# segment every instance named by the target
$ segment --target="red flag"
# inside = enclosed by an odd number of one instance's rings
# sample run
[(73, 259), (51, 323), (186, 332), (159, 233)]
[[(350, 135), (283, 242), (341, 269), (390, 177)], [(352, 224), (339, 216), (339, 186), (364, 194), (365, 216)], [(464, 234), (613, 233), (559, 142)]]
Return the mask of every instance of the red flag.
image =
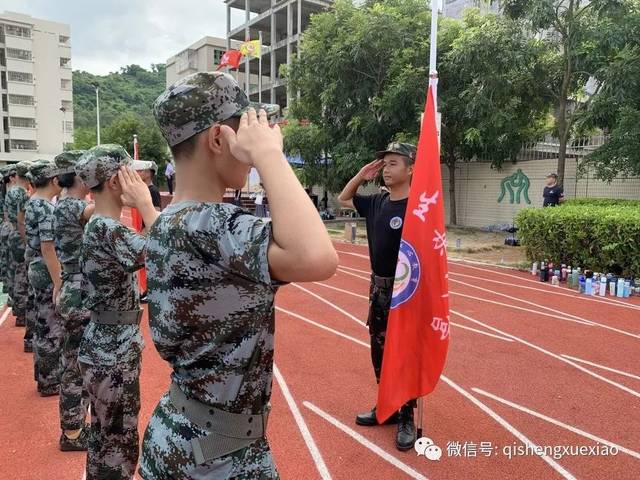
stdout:
[(386, 337), (383, 362), (376, 409), (378, 421), (382, 423), (408, 401), (429, 394), (435, 388), (444, 367), (449, 343), (449, 318), (447, 266), (444, 213), (438, 137), (436, 123), (433, 86), (429, 86), (424, 118), (421, 130), (403, 230)]
[(221, 58), (220, 63), (217, 68), (216, 71), (222, 68), (229, 66), (235, 69), (238, 69), (240, 65), (243, 56), (241, 52), (237, 50), (230, 50), (225, 52)]

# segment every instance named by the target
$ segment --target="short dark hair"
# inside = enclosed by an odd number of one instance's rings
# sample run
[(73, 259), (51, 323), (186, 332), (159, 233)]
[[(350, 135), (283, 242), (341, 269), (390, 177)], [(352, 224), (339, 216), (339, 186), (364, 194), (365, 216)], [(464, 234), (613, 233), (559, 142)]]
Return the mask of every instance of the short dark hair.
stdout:
[(106, 182), (104, 182), (94, 187), (90, 188), (91, 192), (98, 193), (102, 192), (104, 187), (104, 183)]
[(52, 178), (38, 178), (37, 180), (33, 179), (32, 178), (31, 183), (35, 189), (46, 187), (52, 180)]
[[(203, 134), (209, 131), (210, 127), (205, 129), (180, 143), (170, 147), (171, 152), (176, 162), (181, 157), (187, 157), (193, 154), (197, 145), (198, 138)], [(239, 127), (240, 117), (232, 117), (219, 123), (233, 128), (236, 132)]]
[(58, 175), (58, 182), (60, 187), (65, 188), (69, 188), (73, 187), (75, 180), (76, 174), (72, 172), (69, 173)]

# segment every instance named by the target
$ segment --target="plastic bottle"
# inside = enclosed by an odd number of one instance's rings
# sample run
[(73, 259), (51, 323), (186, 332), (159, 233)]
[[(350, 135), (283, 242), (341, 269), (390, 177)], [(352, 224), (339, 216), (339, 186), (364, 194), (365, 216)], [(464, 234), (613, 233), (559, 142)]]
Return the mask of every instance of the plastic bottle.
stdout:
[(612, 275), (609, 279), (609, 291), (611, 296), (616, 296), (616, 291), (617, 277), (613, 276)]
[(600, 293), (599, 292), (600, 274), (596, 272), (593, 273), (592, 282), (592, 295), (596, 296)]
[(566, 275), (566, 279), (568, 287), (573, 287), (573, 273), (570, 265), (567, 268)]
[(604, 275), (600, 278), (600, 282), (599, 295), (603, 297), (606, 295), (607, 285), (607, 280), (605, 276)]
[(591, 277), (587, 277), (585, 283), (585, 288), (584, 293), (587, 295), (592, 295), (593, 286), (592, 281), (593, 283), (593, 279)]
[(561, 268), (561, 272), (560, 281), (565, 282), (567, 281), (567, 275), (568, 269), (566, 265), (564, 264), (562, 264)]
[(584, 275), (580, 275), (578, 283), (578, 292), (580, 293), (584, 293), (585, 291), (586, 281)]
[(620, 278), (619, 278), (617, 282), (616, 295), (619, 298), (623, 298), (624, 296), (624, 279)]
[(541, 262), (540, 271), (540, 282), (544, 282), (548, 281), (548, 269), (546, 261)]
[(534, 276), (536, 276), (538, 271), (538, 261), (534, 262), (532, 266), (531, 273)]
[(553, 275), (551, 282), (552, 285), (555, 286), (559, 286), (559, 277), (557, 275)]
[(628, 280), (627, 279), (624, 283), (624, 297), (629, 297), (630, 295), (630, 281)]

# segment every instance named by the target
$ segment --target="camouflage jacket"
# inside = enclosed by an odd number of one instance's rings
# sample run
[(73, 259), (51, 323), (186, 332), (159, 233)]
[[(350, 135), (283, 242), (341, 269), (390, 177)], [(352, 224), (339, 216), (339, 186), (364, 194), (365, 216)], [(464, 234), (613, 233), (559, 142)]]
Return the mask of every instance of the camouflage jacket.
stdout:
[(24, 211), (27, 202), (29, 198), (26, 190), (21, 187), (12, 187), (7, 193), (5, 200), (5, 206), (7, 217), (10, 223), (15, 227), (17, 223), (17, 216), (20, 211)]
[(30, 262), (43, 262), (41, 247), (41, 242), (54, 241), (53, 222), (53, 216), (54, 206), (50, 201), (40, 198), (31, 198), (27, 203), (25, 209), (25, 227), (27, 242), (27, 246), (25, 254), (25, 261)]
[(54, 212), (54, 232), (56, 252), (61, 264), (65, 265), (79, 264), (81, 251), (84, 228), (82, 219), (82, 215), (88, 204), (87, 200), (70, 197), (66, 197), (59, 201), (56, 206)]
[[(127, 311), (139, 309), (139, 294), (135, 272), (144, 265), (145, 239), (121, 223), (111, 218), (94, 214), (85, 229), (81, 251), (81, 265), (86, 292), (86, 309), (93, 311)], [(108, 366), (136, 360), (145, 345), (138, 325), (106, 325), (90, 322), (86, 328), (80, 348), (79, 361), (87, 364)]]
[(271, 233), (270, 224), (229, 204), (203, 203), (186, 201), (168, 206), (151, 228), (148, 241), (147, 260), (149, 292), (150, 324), (154, 343), (159, 353), (173, 368), (172, 378), (188, 396), (210, 405), (235, 413), (261, 412), (270, 399), (271, 391), (274, 339), (274, 298), (277, 288), (270, 278), (267, 256)]

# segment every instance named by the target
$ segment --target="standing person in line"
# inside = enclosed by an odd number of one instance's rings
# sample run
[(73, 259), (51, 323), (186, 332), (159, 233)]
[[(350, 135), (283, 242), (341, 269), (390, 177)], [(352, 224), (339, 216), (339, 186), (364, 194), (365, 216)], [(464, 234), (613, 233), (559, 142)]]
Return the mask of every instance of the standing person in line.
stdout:
[(161, 196), (158, 187), (154, 184), (154, 180), (158, 167), (156, 163), (152, 161), (134, 160), (132, 167), (138, 174), (148, 187), (151, 197), (153, 205), (157, 211), (161, 211), (162, 204), (161, 203)]
[[(345, 186), (338, 199), (344, 208), (355, 208), (360, 215), (366, 219), (366, 224), (372, 273), (370, 291), (370, 305), (367, 323), (370, 335), (371, 356), (376, 382), (380, 382), (386, 332), (404, 220), (408, 200), (411, 178), (416, 155), (416, 146), (405, 143), (390, 143), (385, 151), (378, 152), (376, 160), (363, 167), (357, 175)], [(412, 401), (404, 405), (398, 413), (390, 418), (386, 423), (397, 423), (396, 447), (403, 452), (414, 447), (415, 431), (413, 410), (416, 402)], [(388, 191), (368, 196), (358, 195), (357, 191), (361, 185), (376, 178), (381, 170)], [(370, 411), (357, 415), (356, 424), (363, 426), (378, 426), (375, 407)]]
[(90, 316), (83, 304), (83, 290), (80, 257), (84, 227), (93, 213), (95, 205), (86, 201), (89, 190), (79, 177), (75, 174), (74, 166), (84, 151), (68, 151), (60, 154), (54, 159), (58, 170), (58, 182), (64, 193), (54, 208), (54, 233), (56, 252), (61, 265), (61, 274), (62, 284), (56, 307), (61, 323), (62, 333), (60, 393), (59, 404), (61, 434), (58, 447), (62, 451), (83, 451), (87, 449), (88, 433), (89, 429), (85, 427), (88, 402), (88, 395), (83, 385), (77, 359), (80, 342)]
[[(5, 197), (11, 183), (11, 178), (15, 178), (15, 167), (12, 165), (7, 165), (0, 169), (0, 245), (0, 282), (2, 282), (2, 293), (7, 294), (9, 293), (7, 280), (9, 268), (8, 255), (8, 239), (10, 228), (5, 212)], [(11, 306), (11, 300), (8, 296), (6, 305)]]
[[(315, 281), (331, 277), (337, 268), (337, 256), (321, 219), (284, 157), (280, 127), (270, 128), (265, 109), (257, 114), (232, 76), (223, 72), (202, 73), (186, 77), (166, 90), (153, 104), (156, 120), (171, 148), (180, 180), (173, 203), (164, 210), (149, 232), (148, 253), (150, 324), (156, 349), (173, 368), (171, 389), (160, 400), (146, 429), (139, 473), (145, 479), (266, 479), (279, 478), (265, 437), (271, 392), (274, 342), (274, 297), (280, 282)], [(222, 199), (227, 188), (242, 188), (252, 166), (257, 168), (268, 192), (272, 192), (272, 222), (263, 220)], [(278, 106), (263, 106), (271, 113), (277, 112)]]
[(173, 195), (174, 188), (175, 170), (173, 163), (173, 161), (168, 161), (166, 165), (165, 171), (165, 175), (167, 182), (169, 193), (171, 195)]
[(88, 150), (77, 162), (75, 172), (92, 191), (95, 201), (95, 211), (85, 228), (81, 252), (81, 266), (86, 293), (86, 307), (90, 312), (90, 321), (85, 329), (78, 356), (79, 365), (91, 404), (91, 432), (89, 437), (86, 470), (87, 480), (129, 480), (134, 476), (138, 455), (138, 415), (140, 407), (140, 385), (139, 380), (142, 350), (144, 345), (139, 326), (142, 314), (135, 272), (144, 266), (146, 239), (120, 222), (123, 206), (136, 207), (147, 225), (152, 225), (159, 214), (152, 205), (148, 187), (130, 167), (133, 160), (120, 145), (100, 145)]
[(255, 199), (256, 211), (255, 216), (263, 218), (268, 217), (268, 212), (266, 202), (266, 198), (267, 198), (263, 183), (261, 181), (260, 185), (260, 189), (257, 193)]
[(546, 184), (543, 190), (543, 207), (552, 207), (557, 206), (563, 202), (564, 202), (564, 192), (563, 187), (557, 184), (558, 175), (555, 173), (549, 173), (545, 180)]
[(26, 236), (24, 218), (26, 204), (29, 198), (30, 185), (28, 177), (30, 165), (28, 162), (21, 162), (16, 165), (16, 173), (14, 183), (8, 190), (5, 200), (5, 208), (10, 227), (8, 238), (9, 263), (8, 274), (10, 284), (9, 291), (12, 301), (12, 312), (16, 319), (16, 326), (26, 326), (24, 341), (24, 352), (33, 352), (32, 342), (34, 329), (33, 318), (27, 322), (26, 316), (28, 295), (28, 287), (27, 270), (25, 260)]
[(25, 208), (25, 221), (27, 244), (25, 258), (28, 263), (28, 277), (31, 294), (30, 307), (35, 318), (34, 349), (35, 370), (38, 392), (42, 397), (58, 395), (60, 379), (60, 353), (62, 337), (62, 331), (60, 319), (55, 309), (55, 301), (61, 288), (60, 267), (55, 250), (53, 226), (53, 217), (54, 205), (51, 200), (61, 192), (57, 177), (57, 167), (52, 161), (40, 160), (31, 167), (30, 176), (34, 191)]

